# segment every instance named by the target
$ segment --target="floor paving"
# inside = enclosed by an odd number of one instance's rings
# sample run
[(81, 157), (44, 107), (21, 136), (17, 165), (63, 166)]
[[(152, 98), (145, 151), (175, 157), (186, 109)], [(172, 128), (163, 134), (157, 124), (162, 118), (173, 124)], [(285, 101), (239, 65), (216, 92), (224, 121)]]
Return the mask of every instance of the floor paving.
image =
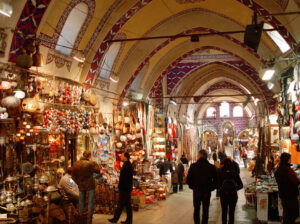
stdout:
[[(148, 205), (145, 208), (141, 209), (133, 214), (133, 224), (163, 224), (167, 223), (174, 224), (193, 224), (193, 215), (192, 192), (186, 185), (184, 191), (169, 195), (166, 200), (160, 201), (154, 204)], [(236, 224), (250, 224), (255, 223), (255, 218), (256, 214), (254, 209), (249, 207), (245, 206), (246, 203), (244, 195), (244, 191), (243, 189), (238, 192), (239, 198), (235, 212)], [(209, 224), (221, 224), (221, 211), (220, 200), (216, 196), (215, 190), (212, 194), (210, 207), (209, 220)], [(110, 223), (106, 220), (112, 217), (111, 215), (107, 215), (95, 214), (93, 223), (95, 224)], [(241, 177), (245, 186), (249, 183), (253, 181), (250, 174), (248, 170), (241, 167)], [(126, 218), (125, 211), (120, 218), (119, 222)]]

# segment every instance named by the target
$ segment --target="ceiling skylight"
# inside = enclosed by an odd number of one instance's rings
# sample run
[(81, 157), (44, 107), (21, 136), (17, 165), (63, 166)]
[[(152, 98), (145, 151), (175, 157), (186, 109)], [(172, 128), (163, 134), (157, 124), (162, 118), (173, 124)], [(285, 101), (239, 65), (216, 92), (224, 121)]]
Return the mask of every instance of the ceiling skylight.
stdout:
[[(266, 31), (266, 32), (268, 35), (275, 43), (278, 47), (283, 54), (291, 49), (289, 45), (283, 37), (282, 37), (278, 31)], [(264, 29), (275, 29), (269, 24), (265, 23), (264, 25)]]

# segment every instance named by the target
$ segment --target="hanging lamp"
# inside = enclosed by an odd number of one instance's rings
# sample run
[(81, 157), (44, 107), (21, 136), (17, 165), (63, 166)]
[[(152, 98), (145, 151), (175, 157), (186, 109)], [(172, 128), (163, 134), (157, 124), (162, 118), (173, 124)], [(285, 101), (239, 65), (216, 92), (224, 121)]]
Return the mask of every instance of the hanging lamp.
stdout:
[(33, 55), (32, 57), (33, 59), (33, 66), (40, 67), (42, 67), (44, 64), (43, 56), (40, 52), (38, 43), (36, 46), (36, 51)]

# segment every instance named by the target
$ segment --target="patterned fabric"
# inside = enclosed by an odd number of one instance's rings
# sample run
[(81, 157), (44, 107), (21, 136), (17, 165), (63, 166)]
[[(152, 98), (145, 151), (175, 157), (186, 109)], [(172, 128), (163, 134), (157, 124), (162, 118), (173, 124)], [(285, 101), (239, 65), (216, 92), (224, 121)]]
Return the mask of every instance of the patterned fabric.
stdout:
[(14, 34), (12, 40), (11, 48), (10, 49), (8, 62), (15, 62), (17, 54), (18, 55), (19, 54), (22, 47), (26, 41), (25, 37), (26, 38), (34, 38), (38, 29), (39, 25), (44, 14), (51, 1), (52, 0), (27, 0), (27, 1), (16, 26)]

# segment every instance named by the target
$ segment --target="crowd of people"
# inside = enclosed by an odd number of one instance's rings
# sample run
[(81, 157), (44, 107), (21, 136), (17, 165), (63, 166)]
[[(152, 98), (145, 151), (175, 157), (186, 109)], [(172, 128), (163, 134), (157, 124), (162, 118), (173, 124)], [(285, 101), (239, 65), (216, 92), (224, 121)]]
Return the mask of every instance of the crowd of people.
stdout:
[[(227, 156), (224, 151), (212, 152), (212, 157), (214, 164), (210, 163), (207, 150), (200, 150), (198, 153), (198, 160), (194, 163), (190, 164), (184, 153), (176, 163), (167, 158), (160, 158), (155, 164), (159, 170), (159, 174), (162, 180), (168, 181), (166, 178), (171, 176), (170, 187), (173, 193), (183, 190), (183, 186), (185, 182), (193, 191), (194, 221), (195, 224), (200, 224), (200, 208), (202, 205), (202, 224), (208, 223), (210, 200), (212, 191), (216, 190), (222, 210), (222, 224), (233, 224), (235, 218), (234, 214), (236, 205), (238, 200), (238, 191), (244, 187), (240, 175), (240, 159), (245, 160), (247, 153), (246, 148), (242, 149), (236, 148), (233, 153), (233, 159)], [(92, 223), (95, 201), (95, 182), (94, 177), (95, 173), (100, 173), (100, 168), (96, 162), (91, 161), (91, 151), (85, 151), (82, 158), (74, 164), (72, 168), (68, 168), (66, 173), (61, 179), (59, 185), (64, 192), (65, 196), (78, 205), (81, 214), (87, 209), (89, 216), (89, 223)], [(274, 173), (279, 189), (279, 196), (282, 202), (283, 212), (283, 223), (289, 224), (293, 224), (299, 215), (299, 211), (298, 198), (300, 181), (291, 167), (290, 163), (291, 155), (287, 153), (282, 153), (278, 167), (274, 168), (274, 159), (271, 158), (267, 169)], [(133, 188), (133, 177), (134, 169), (130, 161), (130, 156), (128, 152), (124, 152), (121, 157), (123, 164), (120, 172), (119, 183), (119, 201), (113, 217), (107, 221), (113, 223), (117, 223), (121, 215), (123, 209), (126, 208), (127, 217), (123, 224), (131, 224), (133, 219), (131, 203), (131, 192)], [(257, 175), (262, 174), (264, 160), (258, 155), (254, 158), (256, 164), (253, 170), (252, 174)], [(185, 181), (186, 171), (188, 171), (187, 176)], [(87, 197), (87, 207), (85, 209)], [(243, 165), (247, 168), (247, 165)]]

